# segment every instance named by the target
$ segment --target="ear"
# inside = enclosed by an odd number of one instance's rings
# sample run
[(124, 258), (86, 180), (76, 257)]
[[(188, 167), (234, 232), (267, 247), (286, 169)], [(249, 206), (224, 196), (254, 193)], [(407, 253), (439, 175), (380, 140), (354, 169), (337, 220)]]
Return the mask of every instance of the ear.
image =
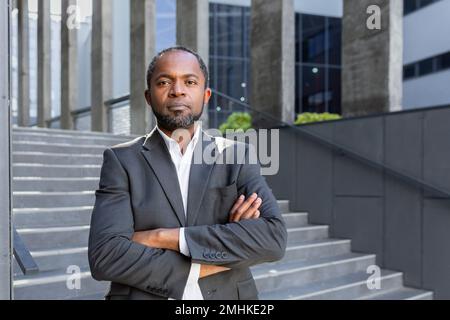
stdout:
[(209, 101), (211, 97), (212, 93), (212, 90), (209, 88), (207, 88), (204, 93), (204, 104), (206, 105)]
[(144, 92), (145, 98), (146, 100), (148, 105), (151, 106), (151, 94), (149, 89), (148, 89)]

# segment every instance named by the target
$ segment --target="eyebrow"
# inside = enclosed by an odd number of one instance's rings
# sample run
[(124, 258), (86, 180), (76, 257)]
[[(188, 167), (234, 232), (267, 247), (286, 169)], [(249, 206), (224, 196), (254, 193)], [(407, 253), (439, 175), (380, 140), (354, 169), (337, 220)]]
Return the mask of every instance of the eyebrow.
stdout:
[[(158, 76), (154, 79), (157, 80), (163, 77), (171, 79), (174, 79), (172, 78), (174, 77), (169, 74), (163, 73), (158, 75), (156, 75)], [(193, 77), (197, 79), (199, 79), (199, 77), (197, 75), (193, 74), (186, 74), (182, 75), (182, 78), (186, 78)]]

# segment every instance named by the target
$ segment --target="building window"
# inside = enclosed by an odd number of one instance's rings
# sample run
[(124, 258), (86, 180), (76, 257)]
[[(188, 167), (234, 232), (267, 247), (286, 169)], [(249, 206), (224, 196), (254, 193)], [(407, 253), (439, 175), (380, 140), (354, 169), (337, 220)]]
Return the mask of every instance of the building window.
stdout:
[[(337, 18), (296, 13), (295, 56), (296, 65), (295, 106), (295, 113), (310, 112), (327, 112), (340, 113), (341, 109), (341, 38), (342, 26), (341, 19)], [(241, 102), (249, 103), (251, 93), (250, 72), (250, 7), (228, 5), (217, 3), (210, 3), (210, 45), (209, 66), (211, 78), (210, 87)], [(209, 104), (209, 119), (211, 127), (217, 127), (224, 122), (232, 112), (241, 111), (248, 111), (245, 107), (213, 94)]]
[(341, 19), (329, 17), (296, 13), (296, 20), (296, 92), (295, 107), (296, 113), (309, 112), (314, 112), (321, 113), (326, 112), (341, 113), (341, 34), (342, 26)]
[(404, 73), (403, 77), (405, 81), (406, 80), (427, 75), (445, 70), (450, 69), (450, 52), (445, 53), (425, 59), (409, 64), (404, 66)]
[(438, 1), (441, 1), (439, 0), (404, 0), (404, 15), (406, 15), (413, 12), (425, 7)]

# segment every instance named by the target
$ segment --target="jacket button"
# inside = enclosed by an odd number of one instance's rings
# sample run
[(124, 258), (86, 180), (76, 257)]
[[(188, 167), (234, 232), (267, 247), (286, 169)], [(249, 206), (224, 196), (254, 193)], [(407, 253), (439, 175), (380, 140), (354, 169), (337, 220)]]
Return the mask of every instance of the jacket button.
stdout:
[(222, 258), (222, 253), (221, 252), (217, 252), (215, 255), (215, 257), (219, 259)]
[(227, 257), (227, 253), (226, 252), (222, 252), (222, 258), (226, 259), (225, 258)]
[(204, 258), (209, 258), (209, 253), (208, 252), (204, 252), (203, 254)]

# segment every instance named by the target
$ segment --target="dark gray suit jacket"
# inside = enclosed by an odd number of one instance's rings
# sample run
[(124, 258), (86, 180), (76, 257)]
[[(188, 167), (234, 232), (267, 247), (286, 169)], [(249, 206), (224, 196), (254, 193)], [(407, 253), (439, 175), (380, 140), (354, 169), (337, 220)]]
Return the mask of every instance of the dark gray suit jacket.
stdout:
[[(232, 269), (198, 280), (204, 299), (258, 299), (258, 293), (249, 266), (282, 259), (286, 247), (287, 232), (275, 198), (260, 171), (260, 164), (250, 164), (242, 159), (238, 164), (223, 164), (225, 158), (238, 160), (237, 145), (243, 146), (247, 157), (250, 149), (247, 145), (235, 143), (221, 152), (211, 147), (216, 163), (191, 164), (186, 222), (176, 170), (163, 139), (155, 128), (149, 135), (104, 150), (99, 188), (96, 192), (96, 199), (91, 220), (88, 253), (92, 277), (97, 280), (111, 281), (111, 287), (105, 299), (181, 299), (190, 269), (191, 262), (228, 267)], [(148, 247), (131, 241), (133, 232), (159, 228), (176, 228), (185, 227), (185, 238), (191, 254), (191, 258), (174, 251)], [(263, 199), (260, 218), (228, 223), (230, 210), (240, 193), (249, 196), (254, 191)], [(219, 140), (202, 132), (195, 151), (204, 150), (212, 143), (217, 144)]]

